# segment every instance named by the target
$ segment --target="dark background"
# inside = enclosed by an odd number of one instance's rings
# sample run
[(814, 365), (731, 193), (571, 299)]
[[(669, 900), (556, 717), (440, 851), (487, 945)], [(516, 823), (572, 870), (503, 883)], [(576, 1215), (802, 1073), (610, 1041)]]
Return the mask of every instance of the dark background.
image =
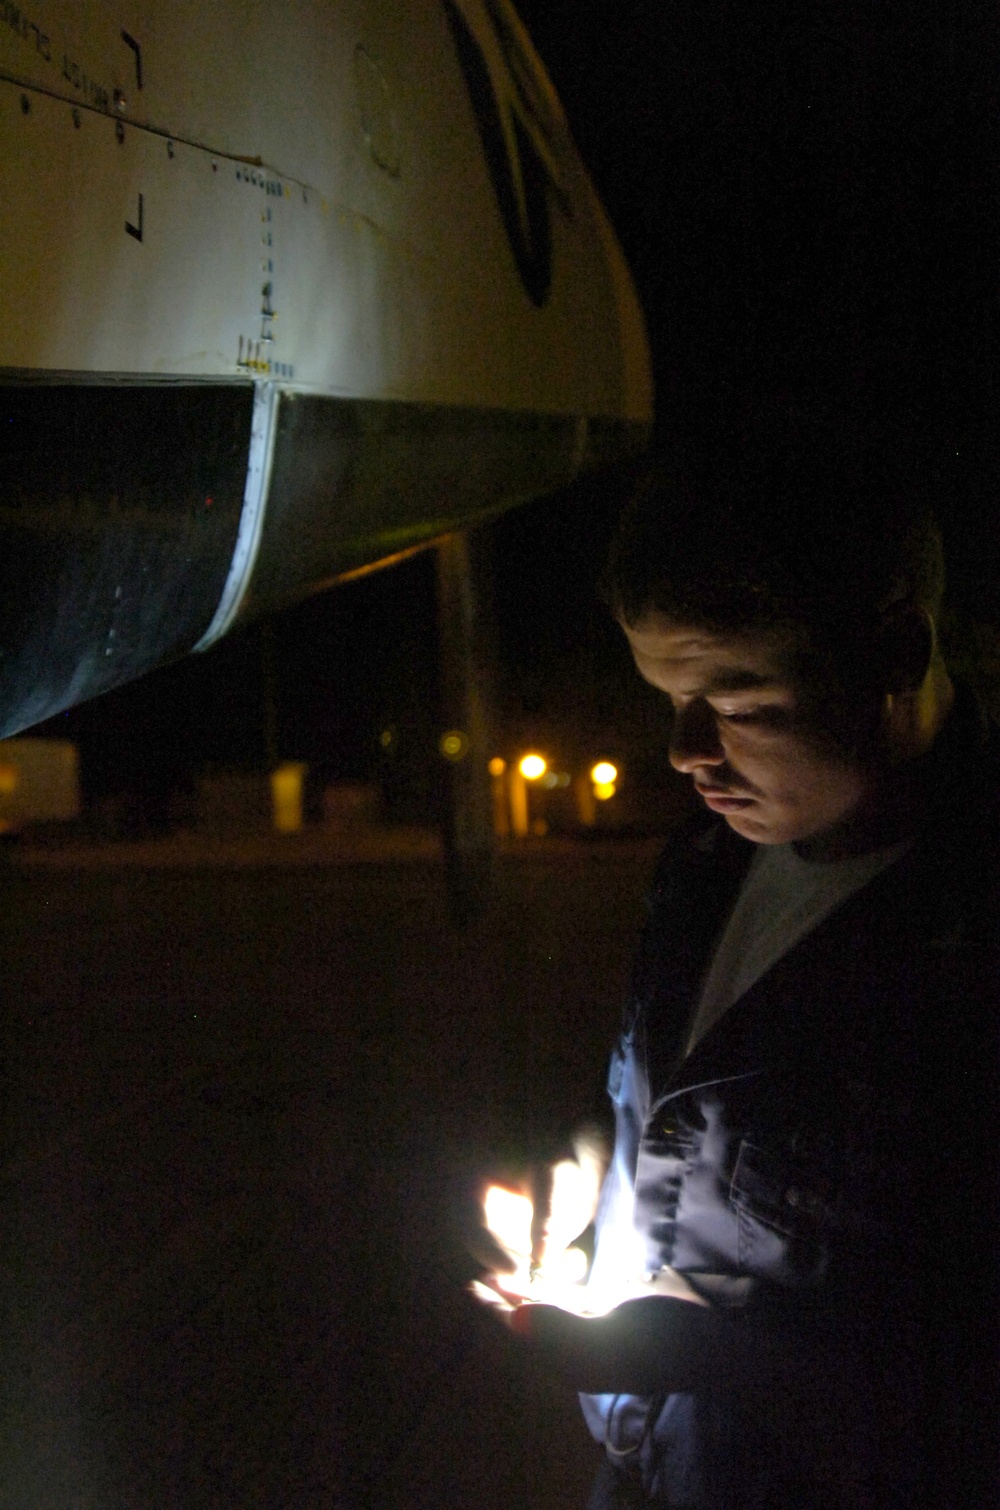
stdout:
[[(802, 434), (814, 425), (852, 445), (861, 434), (911, 457), (944, 525), (951, 566), (951, 616), (961, 659), (972, 644), (996, 662), (996, 458), (997, 37), (993, 8), (966, 0), (946, 6), (775, 3), (760, 5), (624, 0), (613, 8), (581, 7), (566, 0), (523, 0), (520, 11), (563, 101), (572, 127), (623, 244), (647, 315), (657, 394), (657, 445), (705, 455), (766, 428)], [(132, 786), (164, 798), (211, 764), (263, 768), (282, 758), (305, 759), (320, 778), (374, 778), (386, 760), (377, 736), (388, 728), (412, 805), (429, 799), (435, 737), (436, 657), (431, 554), (326, 595), (56, 721), (54, 730), (80, 740), (85, 786), (91, 796)], [(600, 479), (519, 511), (491, 529), (489, 578), (495, 627), (492, 690), (497, 749), (535, 740), (581, 748), (616, 740), (647, 761), (654, 719), (593, 590), (613, 514), (613, 491)]]

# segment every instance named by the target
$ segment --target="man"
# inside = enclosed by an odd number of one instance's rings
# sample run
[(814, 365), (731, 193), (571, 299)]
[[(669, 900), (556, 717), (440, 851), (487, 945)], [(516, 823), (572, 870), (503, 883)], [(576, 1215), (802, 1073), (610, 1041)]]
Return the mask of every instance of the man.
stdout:
[(703, 811), (673, 839), (660, 865), (609, 1086), (616, 1122), (613, 1160), (601, 1193), (589, 1292), (621, 1302), (599, 1317), (526, 1302), (510, 1313), (510, 1324), (580, 1388), (587, 1423), (608, 1454), (591, 1507), (661, 1504), (677, 1510), (870, 1510), (993, 1503), (986, 1470), (992, 1418), (995, 1108), (1000, 750), (974, 699), (948, 676), (935, 631), (943, 578), (937, 529), (906, 498), (815, 465), (724, 478), (696, 489), (652, 472), (625, 512), (611, 556), (607, 593), (641, 674), (671, 700), (670, 762), (691, 779)]

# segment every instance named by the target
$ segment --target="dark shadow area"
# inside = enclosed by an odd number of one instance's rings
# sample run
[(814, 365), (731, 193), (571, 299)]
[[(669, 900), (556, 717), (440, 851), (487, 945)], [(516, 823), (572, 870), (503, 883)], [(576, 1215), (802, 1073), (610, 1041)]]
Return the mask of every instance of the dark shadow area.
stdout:
[(601, 1082), (652, 855), (648, 847), (502, 861), (491, 911), (461, 935), (447, 923), (440, 874), (433, 863), (166, 872), (114, 866), (77, 872), (15, 860), (3, 874), (4, 1039), (10, 1075), (5, 1107), (1, 1260), (5, 1398), (0, 1503), (25, 1510), (177, 1505), (189, 1510), (368, 1510), (425, 1506), (509, 1510), (582, 1504), (595, 1459), (571, 1393), (532, 1369), (503, 1330), (463, 1293), (471, 1267), (458, 1238), (462, 1199), (477, 1168), (552, 1136)]

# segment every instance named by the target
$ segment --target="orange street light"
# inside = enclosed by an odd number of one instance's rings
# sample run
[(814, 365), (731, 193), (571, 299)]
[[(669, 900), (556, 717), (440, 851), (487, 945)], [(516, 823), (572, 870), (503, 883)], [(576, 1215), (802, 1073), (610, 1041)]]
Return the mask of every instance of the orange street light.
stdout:
[(519, 769), (522, 775), (528, 780), (534, 781), (539, 779), (544, 775), (547, 768), (547, 762), (542, 756), (536, 753), (527, 753), (519, 763)]

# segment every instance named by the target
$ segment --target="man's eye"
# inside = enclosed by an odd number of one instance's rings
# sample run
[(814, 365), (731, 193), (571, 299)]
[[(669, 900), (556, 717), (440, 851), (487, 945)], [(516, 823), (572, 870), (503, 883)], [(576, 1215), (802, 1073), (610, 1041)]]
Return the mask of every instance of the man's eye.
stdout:
[(717, 716), (726, 723), (752, 724), (765, 730), (782, 730), (788, 727), (790, 715), (789, 709), (776, 704), (764, 704), (734, 709), (717, 709)]

